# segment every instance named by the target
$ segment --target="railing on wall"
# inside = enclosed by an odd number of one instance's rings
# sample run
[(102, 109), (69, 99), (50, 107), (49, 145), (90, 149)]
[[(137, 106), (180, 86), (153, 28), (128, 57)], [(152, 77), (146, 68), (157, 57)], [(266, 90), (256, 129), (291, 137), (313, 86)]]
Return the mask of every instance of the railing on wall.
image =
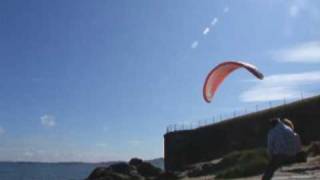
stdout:
[(166, 133), (174, 132), (179, 131), (196, 129), (202, 127), (215, 124), (221, 122), (230, 120), (236, 117), (242, 116), (268, 109), (274, 108), (278, 106), (286, 105), (286, 104), (294, 102), (303, 100), (305, 98), (302, 92), (299, 98), (289, 99), (283, 98), (283, 100), (281, 101), (269, 101), (265, 103), (261, 104), (258, 104), (252, 107), (248, 108), (244, 108), (232, 111), (233, 112), (227, 113), (223, 113), (217, 114), (213, 116), (210, 118), (200, 120), (192, 122), (175, 124), (168, 125), (166, 129)]

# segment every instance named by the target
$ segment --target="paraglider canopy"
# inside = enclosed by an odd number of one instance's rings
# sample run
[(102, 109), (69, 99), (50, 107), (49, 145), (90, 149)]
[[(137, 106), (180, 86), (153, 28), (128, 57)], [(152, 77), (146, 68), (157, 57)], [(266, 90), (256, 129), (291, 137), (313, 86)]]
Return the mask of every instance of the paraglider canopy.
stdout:
[(254, 75), (255, 77), (259, 79), (263, 79), (263, 74), (253, 65), (245, 62), (237, 61), (227, 61), (218, 65), (213, 69), (211, 71), (208, 75), (205, 81), (203, 89), (203, 96), (205, 101), (209, 103), (210, 103), (216, 91), (219, 86), (227, 76), (235, 70), (239, 68), (244, 68)]

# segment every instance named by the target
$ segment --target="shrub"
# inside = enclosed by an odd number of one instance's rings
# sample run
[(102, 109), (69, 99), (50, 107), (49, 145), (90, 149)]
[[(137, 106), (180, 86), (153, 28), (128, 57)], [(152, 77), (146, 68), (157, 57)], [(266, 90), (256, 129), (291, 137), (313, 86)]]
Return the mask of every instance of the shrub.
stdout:
[(266, 152), (265, 149), (253, 149), (255, 150), (251, 150), (239, 151), (231, 153), (225, 156), (220, 163), (221, 167), (222, 170), (217, 173), (216, 178), (236, 178), (249, 176), (259, 174), (263, 172), (266, 167), (268, 163), (268, 157)]
[(137, 168), (138, 172), (143, 176), (152, 177), (152, 176), (154, 177), (160, 175), (160, 174), (162, 171), (160, 168), (154, 167), (151, 163), (145, 162), (141, 163)]
[(129, 161), (129, 165), (133, 166), (137, 166), (136, 167), (143, 163), (143, 160), (138, 158), (133, 158)]

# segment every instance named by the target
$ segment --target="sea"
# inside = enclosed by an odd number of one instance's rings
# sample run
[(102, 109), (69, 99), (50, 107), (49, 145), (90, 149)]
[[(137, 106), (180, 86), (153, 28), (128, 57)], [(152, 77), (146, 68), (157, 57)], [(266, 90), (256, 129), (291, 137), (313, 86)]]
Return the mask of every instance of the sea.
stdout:
[(87, 178), (94, 168), (102, 164), (86, 163), (51, 163), (17, 162), (0, 162), (0, 180), (83, 180)]
[[(117, 163), (122, 161), (111, 161), (109, 162), (93, 163), (69, 162), (53, 163), (31, 162), (0, 162), (0, 180), (85, 180), (96, 167), (100, 167), (102, 166), (106, 167), (112, 164)], [(151, 164), (162, 169), (164, 168), (164, 158), (157, 158), (152, 160), (148, 160)]]

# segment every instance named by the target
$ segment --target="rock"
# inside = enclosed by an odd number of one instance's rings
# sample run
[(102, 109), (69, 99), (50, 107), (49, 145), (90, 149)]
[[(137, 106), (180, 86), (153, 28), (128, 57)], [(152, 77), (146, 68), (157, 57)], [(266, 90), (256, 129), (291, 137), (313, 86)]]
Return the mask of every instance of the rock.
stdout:
[(129, 161), (129, 165), (137, 167), (144, 162), (142, 161), (144, 160), (137, 158), (133, 158)]
[[(145, 178), (143, 176), (139, 175), (136, 169), (129, 166), (127, 169), (124, 164), (120, 163), (122, 164), (116, 164), (116, 166), (108, 167), (99, 167), (95, 169), (94, 170), (89, 176), (87, 179), (88, 180), (145, 180)], [(126, 172), (124, 173), (119, 173), (121, 172)]]
[(160, 168), (154, 167), (151, 163), (145, 162), (144, 163), (141, 159), (135, 158), (134, 158), (130, 160), (129, 164), (127, 163), (119, 163), (113, 164), (108, 167), (99, 167), (97, 168), (89, 175), (88, 180), (128, 180), (126, 179), (135, 180), (146, 180), (150, 179), (154, 180), (157, 178), (161, 180), (169, 179), (167, 180), (176, 179), (172, 174), (162, 174), (161, 175), (162, 171)]
[(98, 167), (94, 169), (91, 173), (88, 178), (88, 179), (92, 180), (90, 179), (96, 179), (100, 177), (102, 177), (107, 174), (108, 174), (109, 169), (105, 167)]
[(87, 179), (88, 180), (129, 180), (131, 179), (130, 176), (118, 173), (112, 171), (111, 168), (102, 167), (98, 167), (91, 173)]
[(123, 174), (129, 175), (131, 171), (135, 170), (135, 168), (131, 166), (126, 163), (122, 162), (124, 163), (117, 163), (109, 166), (110, 169), (115, 172)]
[(144, 180), (145, 178), (138, 173), (137, 169), (133, 166), (131, 166), (135, 168), (129, 171), (131, 172), (129, 174), (132, 180)]
[(142, 162), (137, 168), (139, 174), (143, 175), (142, 176), (148, 177), (152, 176), (150, 177), (155, 177), (160, 175), (161, 171), (161, 169), (153, 166), (151, 163), (146, 162)]

